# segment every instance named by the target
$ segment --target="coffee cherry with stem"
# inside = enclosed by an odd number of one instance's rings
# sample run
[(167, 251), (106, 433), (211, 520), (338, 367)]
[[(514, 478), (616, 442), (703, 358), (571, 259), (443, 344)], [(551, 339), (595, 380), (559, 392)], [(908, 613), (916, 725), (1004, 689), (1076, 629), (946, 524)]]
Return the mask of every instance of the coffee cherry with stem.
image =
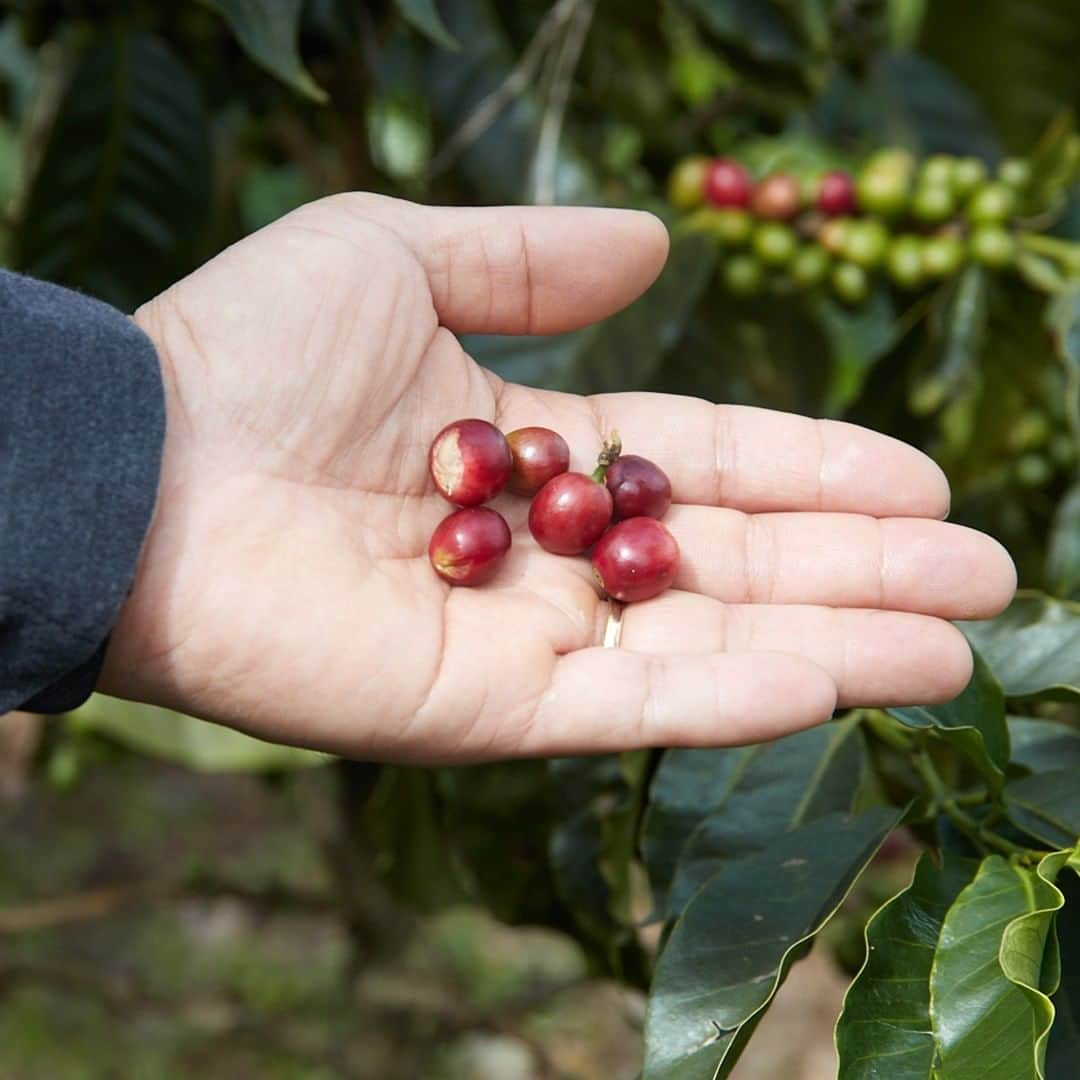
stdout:
[(568, 471), (570, 459), (569, 447), (561, 435), (548, 428), (531, 426), (512, 431), (506, 437), (512, 456), (512, 471), (508, 486), (511, 491), (524, 495), (533, 495), (546, 483), (555, 476)]
[(767, 221), (759, 225), (752, 236), (752, 244), (754, 252), (763, 263), (769, 266), (776, 267), (787, 265), (797, 249), (798, 241), (795, 232), (787, 225), (773, 221)]
[(745, 167), (733, 159), (724, 157), (710, 160), (705, 173), (705, 196), (707, 201), (713, 205), (723, 207), (748, 207), (751, 199), (753, 184), (750, 176)]
[(672, 493), (670, 481), (665, 473), (652, 461), (637, 455), (622, 455), (606, 471), (606, 485), (612, 496), (615, 520), (642, 516), (661, 519), (671, 505)]
[(438, 575), (449, 584), (457, 586), (475, 586), (490, 580), (495, 574), (511, 546), (511, 532), (505, 520), (495, 511), (486, 507), (468, 507), (451, 514), (437, 526), (431, 538), (428, 551), (431, 564)]
[(801, 185), (793, 175), (783, 172), (778, 172), (769, 175), (759, 181), (752, 193), (751, 208), (758, 217), (765, 219), (786, 220), (794, 216), (801, 209), (802, 199)]
[(818, 186), (815, 204), (820, 211), (830, 217), (853, 214), (857, 208), (855, 182), (849, 173), (843, 170), (831, 170), (822, 176)]
[(912, 235), (903, 235), (896, 238), (891, 244), (887, 255), (886, 264), (889, 275), (893, 282), (902, 288), (915, 288), (922, 282), (924, 273), (923, 262), (923, 245), (920, 238)]
[(460, 506), (475, 506), (487, 501), (500, 492), (509, 479), (512, 467), (511, 451), (501, 431), (489, 422), (478, 419), (462, 419), (449, 424), (436, 435), (429, 452), (429, 470), (438, 491), (450, 502)]
[(668, 197), (673, 206), (683, 211), (695, 209), (705, 202), (705, 181), (710, 159), (703, 155), (693, 155), (682, 159), (677, 163), (670, 176), (668, 184)]
[(1001, 225), (993, 224), (979, 225), (972, 233), (969, 243), (972, 256), (976, 261), (992, 269), (1004, 269), (1012, 265), (1015, 258), (1017, 245), (1014, 236)]
[(976, 225), (1002, 224), (1014, 213), (1016, 205), (1016, 196), (1013, 189), (1001, 181), (995, 181), (978, 188), (971, 196), (966, 208), (967, 218)]
[(940, 279), (948, 277), (958, 272), (964, 262), (966, 255), (965, 245), (959, 236), (949, 233), (944, 233), (926, 239), (923, 244), (922, 258), (923, 270), (927, 277)]
[(542, 487), (531, 502), (528, 520), (530, 531), (540, 546), (551, 553), (563, 555), (577, 555), (587, 550), (598, 540), (611, 521), (614, 510), (613, 498), (606, 485), (607, 470), (619, 459), (621, 446), (617, 433), (611, 432), (606, 440), (598, 458), (597, 467), (591, 476), (583, 473), (567, 472), (555, 477)]
[(659, 595), (673, 583), (679, 566), (680, 554), (676, 540), (663, 524), (651, 517), (633, 517), (616, 524), (598, 541), (592, 555), (592, 568), (594, 579), (602, 594), (625, 603), (639, 602)]
[(722, 269), (722, 276), (726, 289), (735, 297), (749, 297), (760, 293), (765, 281), (765, 271), (762, 263), (755, 256), (747, 254), (737, 254), (726, 261)]
[(819, 244), (807, 244), (802, 246), (793, 258), (790, 265), (790, 273), (795, 283), (802, 288), (811, 288), (821, 283), (829, 273), (830, 259), (827, 251)]
[(863, 303), (869, 294), (869, 278), (864, 267), (851, 262), (839, 262), (833, 268), (830, 275), (830, 280), (833, 290), (839, 299), (849, 304), (855, 305)]

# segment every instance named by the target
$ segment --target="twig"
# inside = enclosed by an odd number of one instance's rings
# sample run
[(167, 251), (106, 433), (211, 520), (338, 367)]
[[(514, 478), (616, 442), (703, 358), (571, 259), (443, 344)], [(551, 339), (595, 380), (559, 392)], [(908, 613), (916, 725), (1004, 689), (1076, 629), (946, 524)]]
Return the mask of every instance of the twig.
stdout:
[(552, 72), (552, 81), (543, 116), (534, 165), (533, 202), (544, 206), (555, 201), (559, 144), (573, 80), (596, 7), (596, 0), (574, 0), (575, 6)]
[(428, 172), (431, 178), (446, 170), (466, 148), (483, 135), (506, 107), (526, 89), (540, 65), (549, 46), (573, 14), (581, 0), (559, 0), (545, 16), (515, 65), (500, 84), (478, 103), (460, 127), (450, 136), (430, 163)]

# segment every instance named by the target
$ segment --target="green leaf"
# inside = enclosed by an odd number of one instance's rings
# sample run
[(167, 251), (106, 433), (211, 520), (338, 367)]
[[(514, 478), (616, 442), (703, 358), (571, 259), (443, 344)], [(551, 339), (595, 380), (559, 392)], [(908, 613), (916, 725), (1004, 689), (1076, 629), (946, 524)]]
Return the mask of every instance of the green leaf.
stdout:
[(64, 92), (40, 166), (33, 177), (17, 240), (17, 266), (29, 274), (83, 289), (129, 311), (192, 269), (210, 208), (210, 154), (207, 121), (193, 76), (163, 41), (151, 35), (119, 30), (94, 36), (81, 55)]
[(1071, 853), (1064, 851), (1048, 855), (1034, 871), (995, 855), (984, 860), (974, 880), (962, 890), (944, 919), (931, 972), (930, 1016), (938, 1057), (936, 1074), (943, 1080), (981, 1080), (988, 1075), (1042, 1079), (1047, 1036), (1053, 1019), (1053, 1009), (1045, 992), (1054, 988), (1043, 967), (1053, 915), (1063, 904), (1063, 896), (1052, 882)]
[(74, 731), (92, 733), (109, 738), (134, 751), (203, 772), (251, 772), (301, 768), (324, 764), (333, 759), (327, 755), (262, 741), (229, 728), (157, 707), (133, 703), (94, 694), (84, 705), (68, 714), (68, 723)]
[(1074, 438), (1080, 441), (1080, 285), (1054, 297), (1047, 306), (1046, 322), (1057, 355), (1065, 370), (1065, 411)]
[(474, 337), (463, 340), (466, 348), (478, 362), (495, 371), (500, 377), (518, 383), (580, 393), (594, 393), (644, 388), (680, 335), (692, 309), (707, 285), (715, 257), (706, 238), (686, 234), (673, 242), (671, 256), (661, 276), (645, 295), (621, 313), (581, 331), (547, 337)]
[(1063, 498), (1059, 504), (1052, 524), (1048, 551), (1046, 576), (1050, 587), (1058, 597), (1080, 601), (1080, 481)]
[(935, 1047), (930, 1025), (930, 975), (938, 939), (945, 916), (961, 890), (973, 880), (979, 862), (950, 854), (942, 866), (936, 865), (931, 855), (921, 855), (910, 886), (877, 910), (866, 927), (866, 960), (848, 990), (836, 1030), (840, 1080), (923, 1080), (932, 1075)]
[(700, 889), (674, 928), (657, 966), (646, 1018), (644, 1080), (695, 1080), (727, 1077), (756, 1022), (770, 1002), (793, 961), (831, 917), (901, 815), (897, 810), (875, 809), (857, 817), (830, 814), (782, 836), (764, 850), (728, 865)]
[(1080, 604), (1060, 601), (1038, 593), (1022, 591), (1005, 612), (993, 620), (957, 623), (970, 642), (982, 655), (1001, 684), (1008, 698), (1021, 698), (1043, 696), (1062, 700), (1080, 697)]
[(1080, 766), (1041, 772), (1010, 782), (1005, 789), (1005, 804), (1010, 818), (1017, 826), (1054, 848), (1073, 846), (1080, 840)]
[(770, 743), (725, 752), (740, 758), (736, 773), (724, 791), (724, 798), (697, 825), (683, 845), (676, 865), (669, 903), (669, 917), (681, 911), (700, 886), (732, 860), (760, 851), (782, 834), (829, 813), (850, 811), (863, 774), (864, 751), (856, 717), (833, 724), (825, 724)]
[(1001, 686), (985, 661), (976, 653), (972, 678), (962, 694), (952, 701), (939, 705), (888, 709), (889, 714), (911, 728), (930, 731), (963, 752), (981, 773), (993, 792), (1000, 791), (1004, 778), (1004, 771), (1010, 757), (1009, 736), (1005, 718), (1004, 694)]
[[(1075, 872), (1059, 874), (1057, 886), (1065, 898), (1065, 905), (1056, 914), (1054, 930), (1061, 955), (1064, 959), (1059, 987), (1051, 998), (1055, 1011), (1055, 1017), (1048, 1044), (1046, 1060), (1046, 1080), (1074, 1080), (1077, 1061), (1080, 1061), (1080, 966), (1075, 962), (1080, 953), (1080, 881)], [(1073, 857), (1069, 864), (1075, 871), (1076, 861)]]
[(223, 15), (243, 49), (255, 62), (284, 83), (310, 99), (321, 104), (329, 100), (326, 92), (318, 86), (303, 65), (298, 48), (299, 27), (304, 0), (202, 0)]
[(1054, 721), (1026, 717), (1010, 716), (1008, 722), (1011, 745), (1011, 764), (1022, 766), (1036, 773), (1050, 771), (1054, 769), (1080, 767), (1080, 730), (1073, 725)]
[(434, 0), (394, 0), (396, 8), (406, 20), (436, 43), (446, 48), (459, 49), (459, 43), (448, 30), (439, 13)]
[(1069, 108), (1057, 113), (1037, 143), (1029, 158), (1031, 177), (1021, 200), (1020, 212), (1022, 216), (1035, 216), (1045, 213), (1060, 213), (1064, 208), (1069, 190), (1075, 181), (1080, 159), (1074, 115)]
[(760, 62), (794, 66), (802, 65), (807, 58), (803, 47), (777, 7), (770, 3), (748, 3), (743, 0), (686, 0), (686, 6), (698, 16), (703, 26), (730, 46), (746, 52), (749, 56)]

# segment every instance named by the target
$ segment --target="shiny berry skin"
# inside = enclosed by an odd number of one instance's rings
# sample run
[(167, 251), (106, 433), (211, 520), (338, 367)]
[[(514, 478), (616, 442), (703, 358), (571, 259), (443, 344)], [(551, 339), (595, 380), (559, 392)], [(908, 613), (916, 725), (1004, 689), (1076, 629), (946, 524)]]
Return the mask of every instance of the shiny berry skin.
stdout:
[(903, 235), (896, 238), (891, 244), (887, 255), (886, 264), (890, 278), (901, 288), (915, 288), (922, 282), (924, 273), (923, 258), (923, 243), (919, 237), (911, 235)]
[(450, 502), (459, 506), (476, 506), (492, 498), (505, 486), (511, 475), (512, 455), (505, 437), (494, 425), (480, 419), (463, 419), (447, 425), (433, 440), (429, 455), (429, 469), (437, 490)]
[(583, 473), (567, 472), (553, 478), (538, 492), (531, 503), (528, 520), (531, 533), (541, 547), (554, 554), (573, 555), (581, 554), (597, 541), (611, 521), (613, 512), (613, 499), (606, 486)]
[(671, 505), (672, 494), (670, 481), (665, 473), (651, 461), (637, 455), (622, 455), (607, 469), (605, 481), (613, 499), (614, 513), (617, 520), (641, 516), (656, 518), (662, 517)]
[(911, 214), (917, 221), (933, 224), (944, 221), (954, 214), (955, 202), (951, 189), (944, 185), (934, 185), (924, 184), (915, 189), (911, 202)]
[(924, 244), (922, 256), (923, 268), (928, 277), (941, 278), (950, 276), (958, 271), (964, 263), (966, 251), (963, 241), (957, 236), (946, 234), (928, 238)]
[(955, 158), (945, 154), (935, 154), (924, 161), (918, 171), (917, 185), (933, 187), (943, 186), (951, 188), (953, 181)]
[(853, 214), (856, 208), (856, 194), (854, 181), (850, 174), (842, 170), (834, 170), (824, 174), (820, 181), (816, 198), (816, 206), (823, 213), (830, 217)]
[(1002, 182), (996, 181), (984, 185), (975, 191), (972, 195), (966, 209), (967, 215), (972, 222), (977, 225), (999, 224), (1004, 222), (1014, 213), (1016, 201), (1014, 190)]
[(1030, 183), (1032, 176), (1032, 170), (1030, 165), (1026, 160), (1019, 158), (1007, 158), (1000, 163), (997, 172), (998, 179), (1016, 191), (1023, 191)]
[(888, 230), (882, 222), (872, 218), (852, 222), (847, 230), (842, 254), (845, 259), (866, 269), (873, 269), (883, 261), (887, 252), (890, 238)]
[(647, 600), (665, 591), (673, 582), (679, 566), (680, 556), (678, 544), (666, 527), (654, 518), (636, 517), (620, 522), (603, 535), (596, 545), (592, 557), (593, 576), (598, 586), (607, 596), (625, 603)]
[(506, 437), (512, 456), (512, 471), (508, 486), (510, 490), (518, 494), (533, 495), (552, 478), (568, 471), (570, 459), (569, 447), (563, 437), (553, 430), (542, 427), (525, 427), (509, 433)]
[(669, 201), (679, 210), (693, 210), (705, 201), (705, 178), (710, 160), (700, 154), (683, 158), (674, 168), (669, 179), (668, 188)]
[(818, 244), (805, 244), (796, 254), (789, 265), (792, 278), (797, 285), (803, 288), (810, 288), (821, 283), (828, 274), (830, 266), (830, 259), (827, 251)]
[(718, 158), (710, 161), (705, 174), (705, 195), (708, 202), (716, 206), (749, 207), (753, 186), (749, 173), (739, 162), (729, 158)]
[(789, 173), (777, 172), (762, 179), (754, 188), (751, 199), (751, 208), (758, 217), (769, 219), (785, 220), (794, 216), (801, 209), (802, 193), (800, 182)]
[(436, 572), (444, 581), (456, 586), (475, 586), (490, 580), (495, 574), (511, 545), (511, 533), (506, 521), (495, 511), (485, 507), (468, 507), (455, 512), (442, 521), (436, 528), (429, 543), (429, 559)]
[(753, 218), (747, 211), (736, 208), (722, 208), (703, 211), (702, 225), (705, 230), (727, 247), (738, 247), (747, 243), (753, 230)]
[(763, 264), (754, 256), (746, 254), (737, 254), (724, 264), (722, 272), (724, 284), (731, 294), (738, 297), (747, 297), (755, 295), (760, 292), (765, 282), (765, 272)]
[(1017, 245), (1014, 236), (1001, 225), (987, 224), (976, 227), (970, 236), (970, 249), (973, 259), (992, 269), (1004, 269), (1010, 266), (1015, 258)]
[(785, 266), (790, 262), (798, 247), (798, 239), (793, 229), (789, 226), (778, 222), (767, 221), (759, 225), (752, 237), (753, 250), (761, 262), (769, 266)]
[(862, 266), (849, 262), (839, 262), (833, 268), (830, 275), (830, 282), (835, 293), (843, 302), (854, 305), (859, 304), (865, 301), (869, 293), (870, 282), (866, 272)]
[(955, 160), (953, 167), (952, 183), (955, 194), (960, 198), (964, 198), (970, 194), (985, 181), (987, 173), (986, 166), (978, 157), (965, 157)]

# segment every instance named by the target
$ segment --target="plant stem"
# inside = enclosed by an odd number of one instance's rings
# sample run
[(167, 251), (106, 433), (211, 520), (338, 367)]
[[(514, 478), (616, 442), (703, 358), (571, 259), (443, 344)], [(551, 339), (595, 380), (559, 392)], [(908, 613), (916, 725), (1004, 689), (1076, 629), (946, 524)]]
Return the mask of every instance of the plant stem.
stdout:
[(1046, 255), (1059, 260), (1069, 269), (1074, 268), (1080, 259), (1080, 245), (1060, 238), (1037, 233), (1030, 233), (1024, 232), (1019, 235), (1019, 244), (1030, 251)]

